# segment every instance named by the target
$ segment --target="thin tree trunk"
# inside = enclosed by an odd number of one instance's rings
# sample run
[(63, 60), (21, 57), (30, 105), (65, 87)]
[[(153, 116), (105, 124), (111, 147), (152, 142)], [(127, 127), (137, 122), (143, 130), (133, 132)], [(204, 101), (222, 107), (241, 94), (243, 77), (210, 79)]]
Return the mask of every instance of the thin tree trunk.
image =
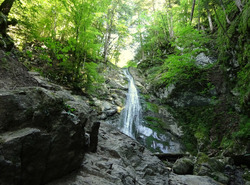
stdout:
[[(143, 36), (141, 30), (142, 29), (138, 29), (140, 42), (140, 46), (141, 52), (140, 50), (141, 54), (141, 60), (144, 60), (145, 59), (145, 55), (143, 47)], [(138, 21), (139, 19), (138, 26), (142, 25), (141, 24), (140, 14), (141, 15), (140, 13), (142, 13), (138, 11), (137, 14), (138, 12)]]
[(213, 25), (210, 11), (211, 10), (207, 9), (207, 14), (210, 28), (211, 32), (213, 32)]
[(216, 8), (214, 6), (214, 11), (220, 25), (222, 29), (224, 34), (228, 39), (230, 42), (230, 38), (227, 33), (226, 30), (221, 23), (217, 14)]
[(107, 27), (106, 32), (107, 32), (105, 37), (104, 52), (104, 63), (106, 63), (107, 62), (108, 50), (110, 44), (109, 40), (110, 42), (111, 36), (111, 27), (113, 23), (112, 24), (112, 19), (110, 25), (107, 25)]
[[(172, 11), (170, 11), (169, 16), (169, 32), (170, 38), (173, 38), (174, 37), (173, 24), (173, 18)], [(172, 8), (171, 3), (171, 1), (169, 0), (169, 8), (171, 9)]]
[(242, 2), (240, 1), (242, 0), (235, 0), (235, 3), (236, 5), (240, 11), (241, 12), (242, 12), (243, 6)]
[(144, 51), (143, 46), (142, 33), (140, 33), (140, 37), (141, 51), (141, 59), (144, 60), (145, 59), (145, 55)]
[(57, 13), (55, 10), (54, 17), (54, 23), (53, 32), (52, 36), (54, 40), (56, 40), (56, 36), (57, 24)]
[(200, 32), (200, 0), (198, 0), (198, 29)]
[(194, 14), (195, 2), (197, 0), (193, 0), (193, 2), (191, 14), (190, 19), (190, 23), (192, 23), (193, 15)]
[(163, 24), (164, 37), (165, 41), (168, 41), (167, 35), (168, 37), (167, 33), (166, 28), (167, 30), (167, 26), (166, 23), (162, 14), (161, 15), (161, 16)]
[(173, 16), (171, 12), (170, 15), (170, 27), (169, 28), (170, 38), (173, 38), (174, 37), (173, 24)]
[(155, 0), (152, 0), (153, 12), (155, 12)]
[[(104, 49), (104, 63), (108, 62), (107, 61), (108, 54), (109, 44), (110, 46), (111, 33), (113, 24), (114, 12), (115, 6), (112, 10), (110, 20), (110, 24), (108, 19), (107, 21), (107, 25), (105, 38)], [(109, 20), (109, 15), (108, 18)]]
[(226, 12), (223, 1), (221, 0), (220, 0), (221, 6), (225, 15), (227, 23), (230, 24), (232, 23), (230, 21), (227, 14), (226, 13)]
[(4, 15), (8, 16), (9, 13), (15, 0), (5, 0), (0, 6), (0, 10)]

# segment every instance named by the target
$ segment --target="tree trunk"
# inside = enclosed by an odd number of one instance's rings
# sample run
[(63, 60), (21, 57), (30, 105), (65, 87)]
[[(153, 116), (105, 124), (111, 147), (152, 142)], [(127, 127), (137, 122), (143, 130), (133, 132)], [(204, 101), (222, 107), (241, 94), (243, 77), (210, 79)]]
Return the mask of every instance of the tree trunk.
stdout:
[(216, 9), (214, 6), (214, 11), (219, 23), (219, 25), (220, 25), (222, 29), (224, 34), (228, 39), (230, 42), (230, 37), (228, 35), (226, 30), (223, 26), (219, 19), (219, 17), (217, 13)]
[(167, 33), (167, 28), (168, 28), (164, 18), (162, 14), (160, 14), (162, 19), (162, 21), (164, 26), (163, 27), (164, 34), (164, 38), (167, 43), (168, 40), (168, 34), (167, 36), (168, 31)]
[(242, 2), (240, 1), (242, 0), (235, 0), (235, 3), (236, 5), (240, 11), (241, 12), (242, 12), (243, 6)]
[(193, 15), (194, 14), (195, 2), (197, 0), (193, 0), (193, 2), (191, 14), (190, 19), (190, 23), (192, 23)]
[(210, 28), (211, 32), (213, 32), (213, 25), (210, 11), (211, 10), (207, 9), (207, 14)]
[(230, 24), (231, 24), (231, 23), (226, 13), (226, 12), (223, 1), (221, 0), (220, 0), (221, 6), (225, 15), (227, 23)]
[(155, 0), (152, 0), (153, 12), (155, 12)]
[(10, 11), (15, 0), (4, 0), (4, 1), (0, 6), (0, 36), (1, 34), (3, 38), (0, 39), (2, 42), (0, 44), (0, 48), (5, 50), (9, 51), (13, 48), (14, 44), (13, 40), (10, 37), (7, 33), (7, 29), (8, 25), (7, 18)]
[[(174, 37), (173, 24), (173, 17), (171, 9), (170, 12), (169, 14), (168, 14), (170, 18), (169, 19), (169, 32), (170, 38), (173, 38)], [(171, 3), (171, 1), (169, 0), (169, 7), (170, 9), (172, 8)]]
[(143, 40), (142, 34), (140, 31), (140, 37), (141, 51), (141, 60), (144, 60), (145, 59), (145, 55), (143, 47), (143, 42), (142, 38)]
[(200, 0), (198, 0), (198, 29), (200, 32), (200, 26), (201, 28), (200, 23), (200, 11), (201, 13), (200, 8)]
[[(104, 58), (104, 63), (106, 63), (108, 58), (108, 52), (110, 43), (112, 28), (113, 24), (114, 12), (116, 7), (112, 7), (114, 8), (110, 11), (113, 11), (111, 12), (112, 13), (108, 12), (107, 21), (106, 27), (107, 25), (105, 37), (104, 50), (104, 54), (103, 52)], [(109, 15), (110, 14), (112, 15)]]
[(0, 10), (4, 15), (8, 16), (9, 13), (15, 0), (4, 0), (4, 1), (0, 6)]

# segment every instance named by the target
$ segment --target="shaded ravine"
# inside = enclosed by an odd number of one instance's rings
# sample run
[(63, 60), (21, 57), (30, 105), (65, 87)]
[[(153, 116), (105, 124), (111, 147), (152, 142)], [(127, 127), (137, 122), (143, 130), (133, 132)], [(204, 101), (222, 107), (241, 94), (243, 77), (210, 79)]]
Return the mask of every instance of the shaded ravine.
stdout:
[(147, 126), (146, 122), (143, 119), (142, 110), (140, 102), (139, 94), (137, 89), (133, 78), (128, 69), (124, 69), (124, 73), (128, 79), (129, 83), (128, 87), (128, 91), (125, 108), (122, 113), (120, 123), (119, 129), (125, 134), (135, 139), (139, 142), (145, 146), (150, 150), (154, 152), (169, 153), (178, 153), (182, 152), (182, 148), (181, 144), (177, 141), (173, 139), (173, 134), (159, 130), (153, 130)]

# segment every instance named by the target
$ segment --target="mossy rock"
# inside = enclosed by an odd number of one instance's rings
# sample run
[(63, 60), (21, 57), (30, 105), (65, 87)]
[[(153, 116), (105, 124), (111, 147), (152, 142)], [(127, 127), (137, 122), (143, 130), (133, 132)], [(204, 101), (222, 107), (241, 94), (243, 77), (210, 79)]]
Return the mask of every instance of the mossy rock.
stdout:
[(228, 184), (229, 180), (229, 178), (227, 176), (220, 172), (213, 172), (211, 175), (212, 178), (217, 181), (222, 183), (223, 184)]
[(196, 163), (194, 167), (194, 174), (197, 175), (204, 175), (211, 176), (212, 173), (217, 172), (223, 172), (224, 168), (228, 161), (225, 159), (213, 158), (209, 158), (206, 154), (202, 153), (199, 153), (197, 157), (198, 158)]
[(162, 132), (167, 131), (171, 130), (170, 129), (170, 126), (169, 125), (164, 123), (161, 119), (157, 118), (158, 117), (147, 116), (145, 119), (148, 127), (156, 131)]
[(150, 112), (158, 113), (159, 109), (158, 105), (154, 104), (155, 103), (146, 102), (146, 107), (147, 111), (152, 111)]
[(181, 175), (189, 174), (193, 174), (194, 163), (192, 159), (188, 158), (182, 158), (180, 159), (179, 159), (174, 163), (173, 168), (174, 173)]
[(243, 175), (243, 178), (248, 181), (250, 182), (250, 170), (249, 169), (245, 169), (245, 171)]

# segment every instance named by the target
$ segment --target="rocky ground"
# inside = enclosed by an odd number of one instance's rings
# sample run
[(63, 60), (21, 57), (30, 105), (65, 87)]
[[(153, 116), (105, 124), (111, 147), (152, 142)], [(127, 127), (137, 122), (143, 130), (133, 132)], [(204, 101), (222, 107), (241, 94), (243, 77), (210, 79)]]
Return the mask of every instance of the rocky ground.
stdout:
[(122, 184), (127, 185), (137, 184), (142, 185), (157, 185), (155, 184), (164, 185), (170, 184), (173, 185), (180, 185), (184, 184), (193, 185), (220, 185), (209, 177), (200, 177), (192, 175), (177, 175), (171, 172), (169, 168), (153, 154), (144, 147), (134, 140), (123, 134), (112, 126), (105, 124), (100, 125), (98, 148), (96, 153), (89, 153), (85, 155), (80, 171), (70, 175), (67, 177), (49, 184), (50, 185), (69, 185), (73, 184), (78, 185), (84, 184), (95, 185), (101, 184), (114, 185)]

